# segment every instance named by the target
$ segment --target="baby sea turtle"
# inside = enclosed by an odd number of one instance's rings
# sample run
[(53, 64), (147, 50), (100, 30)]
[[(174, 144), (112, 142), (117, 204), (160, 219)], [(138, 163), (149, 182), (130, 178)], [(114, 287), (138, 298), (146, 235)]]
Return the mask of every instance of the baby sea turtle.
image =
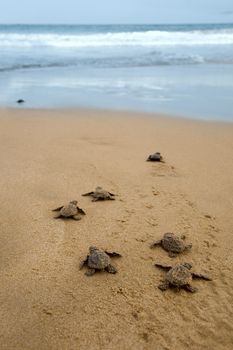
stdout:
[(163, 158), (160, 153), (161, 152), (157, 152), (151, 155), (149, 155), (149, 158), (148, 156), (147, 161), (163, 162), (164, 162)]
[(114, 196), (116, 195), (114, 194), (109, 192), (103, 189), (103, 188), (99, 186), (97, 187), (96, 187), (95, 191), (89, 192), (82, 195), (85, 196), (91, 196), (93, 198), (92, 201), (107, 200), (115, 200)]
[(104, 251), (94, 246), (90, 246), (92, 247), (89, 247), (89, 253), (86, 258), (86, 259), (82, 261), (80, 265), (80, 270), (85, 265), (87, 265), (88, 269), (85, 274), (88, 276), (92, 276), (96, 271), (105, 271), (109, 273), (115, 274), (117, 271), (116, 267), (114, 267), (111, 263), (111, 257), (121, 257), (120, 253)]
[(158, 288), (163, 291), (167, 290), (169, 288), (176, 288), (177, 290), (184, 289), (187, 291), (192, 292), (192, 293), (197, 292), (197, 288), (192, 286), (191, 283), (193, 278), (197, 278), (202, 279), (209, 281), (213, 280), (209, 277), (205, 275), (197, 273), (193, 273), (190, 271), (192, 267), (192, 265), (188, 263), (181, 263), (183, 264), (178, 264), (173, 267), (159, 264), (155, 264), (155, 266), (164, 269), (168, 271), (162, 284), (159, 285)]
[(165, 233), (162, 238), (162, 239), (155, 242), (151, 245), (151, 248), (154, 248), (156, 246), (161, 245), (164, 250), (168, 251), (168, 253), (170, 257), (173, 257), (178, 256), (176, 255), (192, 248), (192, 244), (185, 245), (183, 241), (185, 238), (185, 236), (183, 234), (180, 239), (179, 237), (172, 233)]
[(16, 101), (18, 104), (21, 104), (25, 102), (23, 99), (20, 99)]
[(74, 200), (65, 205), (52, 210), (54, 211), (58, 211), (57, 215), (53, 218), (71, 218), (75, 220), (79, 220), (81, 219), (81, 215), (85, 215), (85, 212), (80, 208), (77, 205), (78, 201)]

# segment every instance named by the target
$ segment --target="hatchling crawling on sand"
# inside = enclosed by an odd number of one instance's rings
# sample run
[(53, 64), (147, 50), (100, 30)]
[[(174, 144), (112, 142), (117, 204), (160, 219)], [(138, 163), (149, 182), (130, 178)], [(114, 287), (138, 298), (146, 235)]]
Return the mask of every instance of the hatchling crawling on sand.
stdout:
[(160, 153), (161, 152), (157, 152), (153, 154), (148, 156), (147, 161), (162, 162), (164, 162), (163, 158)]
[(186, 236), (182, 235), (181, 238), (172, 233), (165, 233), (161, 239), (151, 244), (151, 248), (153, 248), (159, 245), (165, 250), (169, 252), (168, 253), (170, 257), (174, 257), (183, 252), (191, 249), (192, 248), (192, 244), (185, 245), (184, 241), (185, 237)]
[(99, 186), (97, 187), (96, 187), (95, 191), (89, 192), (82, 195), (85, 196), (91, 196), (93, 198), (92, 201), (107, 200), (115, 200), (115, 194), (109, 192), (103, 189), (103, 188)]
[(85, 215), (85, 212), (80, 208), (77, 205), (78, 201), (74, 200), (65, 205), (52, 210), (54, 211), (58, 211), (57, 215), (53, 218), (71, 218), (75, 220), (80, 220), (82, 215)]
[(89, 253), (86, 258), (86, 259), (82, 261), (80, 265), (80, 269), (82, 269), (84, 265), (87, 265), (87, 270), (85, 274), (88, 276), (92, 276), (96, 271), (105, 271), (109, 273), (115, 274), (117, 271), (116, 267), (114, 267), (111, 263), (111, 257), (120, 257), (122, 256), (118, 253), (114, 252), (110, 252), (99, 249), (95, 246), (91, 246), (90, 248), (89, 246)]
[(191, 285), (192, 279), (196, 278), (203, 279), (209, 281), (213, 280), (211, 278), (205, 275), (197, 273), (193, 273), (190, 271), (192, 267), (192, 265), (188, 263), (184, 263), (173, 266), (175, 267), (158, 264), (156, 262), (155, 266), (164, 269), (168, 271), (163, 282), (157, 287), (161, 290), (164, 291), (168, 289), (169, 288), (174, 288), (178, 290), (183, 289), (192, 293), (194, 293), (198, 291), (199, 290)]
[(25, 102), (23, 99), (18, 99), (16, 102), (19, 104), (21, 104)]

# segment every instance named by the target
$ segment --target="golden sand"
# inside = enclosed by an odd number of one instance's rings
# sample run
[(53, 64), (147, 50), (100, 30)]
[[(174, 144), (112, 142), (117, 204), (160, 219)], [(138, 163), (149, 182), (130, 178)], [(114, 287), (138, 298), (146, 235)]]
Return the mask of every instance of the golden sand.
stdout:
[[(87, 111), (0, 110), (1, 203), (0, 224), (0, 350), (6, 350), (86, 350), (112, 349), (125, 350), (163, 350), (180, 349), (200, 350), (208, 349), (225, 350), (233, 348), (233, 242), (232, 238), (233, 214), (233, 124), (203, 122), (139, 114)], [(195, 295), (182, 290), (161, 292), (157, 287), (165, 273), (153, 266), (155, 262), (171, 264), (185, 261), (192, 263), (195, 271), (209, 274), (213, 279), (212, 283), (197, 279), (193, 282), (199, 290)], [(87, 278), (83, 270), (79, 271), (79, 263), (86, 254), (90, 245), (119, 252), (124, 257), (113, 260), (119, 271), (116, 275), (99, 273)], [(173, 259), (161, 248), (149, 249), (150, 244), (168, 231), (186, 235), (188, 243), (193, 242), (192, 250)], [(88, 214), (80, 221), (66, 221), (53, 219), (52, 209), (76, 198), (79, 205)], [(118, 195), (115, 201), (93, 203), (89, 197), (82, 197), (81, 194), (93, 190), (97, 184)], [(165, 158), (165, 164), (146, 162), (147, 155), (159, 150)]]

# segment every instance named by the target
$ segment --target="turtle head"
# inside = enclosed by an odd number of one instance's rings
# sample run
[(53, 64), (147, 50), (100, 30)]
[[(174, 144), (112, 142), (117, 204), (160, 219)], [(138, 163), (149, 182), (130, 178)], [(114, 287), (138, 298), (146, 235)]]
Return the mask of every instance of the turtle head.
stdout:
[(170, 232), (168, 232), (164, 234), (164, 238), (170, 237), (174, 237), (174, 233)]
[(94, 251), (98, 250), (98, 248), (94, 246), (90, 246), (89, 249), (90, 254), (96, 252)]
[(192, 266), (192, 264), (186, 262), (182, 264), (183, 266), (189, 270), (191, 270)]
[(69, 203), (76, 205), (77, 205), (78, 201), (76, 200), (74, 200)]
[(96, 189), (97, 193), (99, 191), (102, 191), (102, 187), (101, 186), (97, 186)]

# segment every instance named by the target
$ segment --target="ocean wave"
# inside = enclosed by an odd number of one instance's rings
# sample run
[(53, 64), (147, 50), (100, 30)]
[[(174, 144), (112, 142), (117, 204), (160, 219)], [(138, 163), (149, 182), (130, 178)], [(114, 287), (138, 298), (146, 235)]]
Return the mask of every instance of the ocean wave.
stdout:
[(79, 34), (69, 34), (39, 33), (24, 33), (0, 32), (0, 47), (38, 47), (43, 46), (47, 47), (64, 48), (101, 47), (122, 46), (140, 46), (144, 47), (179, 46), (221, 45), (233, 45), (233, 29), (223, 29), (225, 30), (191, 31), (178, 32), (160, 31), (126, 32), (111, 33)]
[(25, 61), (25, 56), (22, 64), (18, 63), (8, 64), (0, 64), (0, 72), (14, 71), (19, 70), (38, 69), (66, 67), (75, 67), (80, 68), (84, 67), (99, 68), (119, 68), (148, 67), (168, 65), (180, 65), (197, 64), (204, 63), (204, 57), (197, 55), (177, 55), (165, 54), (155, 51), (157, 52), (151, 52), (147, 55), (143, 55), (126, 57), (108, 57), (77, 59), (65, 59), (63, 56), (63, 61), (58, 61), (27, 63)]
[(65, 62), (63, 63), (57, 62), (53, 62), (55, 63), (48, 63), (40, 64), (42, 63), (28, 64), (19, 64), (7, 65), (0, 67), (0, 72), (4, 72), (11, 71), (27, 69), (35, 69), (59, 67), (65, 67), (70, 65)]
[(196, 65), (205, 63), (208, 64), (233, 64), (233, 58), (225, 59), (221, 58), (211, 58), (207, 59), (200, 55), (191, 54), (189, 55), (180, 55), (164, 54), (157, 52), (151, 53), (147, 55), (128, 57), (114, 57), (88, 58), (76, 60), (64, 60), (63, 62), (57, 61), (48, 62), (40, 63), (25, 63), (11, 64), (0, 65), (0, 73), (6, 72), (22, 70), (40, 69), (53, 68), (63, 68), (76, 67), (77, 69), (86, 68), (132, 68), (164, 66), (181, 65)]

